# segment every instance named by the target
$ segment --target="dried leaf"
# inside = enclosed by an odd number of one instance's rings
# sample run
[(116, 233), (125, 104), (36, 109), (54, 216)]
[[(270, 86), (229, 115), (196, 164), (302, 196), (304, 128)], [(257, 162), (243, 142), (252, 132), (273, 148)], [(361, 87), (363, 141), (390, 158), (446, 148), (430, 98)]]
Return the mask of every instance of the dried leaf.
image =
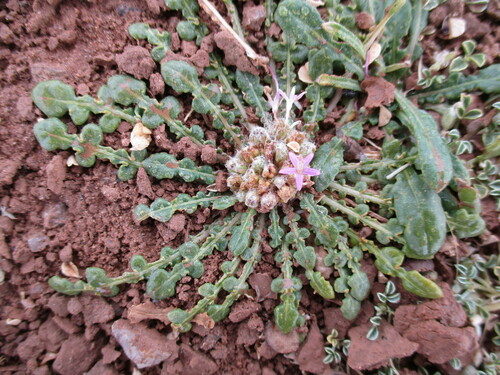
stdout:
[(299, 68), (298, 72), (298, 76), (301, 81), (305, 83), (313, 83), (313, 81), (309, 74), (309, 63), (307, 63), (305, 64)]
[(155, 319), (160, 321), (167, 325), (170, 324), (167, 314), (175, 308), (170, 307), (166, 308), (160, 308), (156, 306), (151, 302), (147, 302), (145, 303), (131, 306), (128, 310), (127, 315), (128, 320), (132, 323), (135, 324), (143, 320)]
[(63, 262), (61, 266), (61, 272), (62, 272), (64, 276), (76, 278), (81, 278), (79, 271), (76, 265), (72, 262)]
[(388, 124), (392, 117), (392, 113), (384, 106), (382, 104), (380, 107), (379, 115), (379, 119), (378, 124), (380, 127), (384, 126)]
[(47, 352), (43, 357), (41, 361), (41, 365), (43, 365), (53, 360), (57, 357), (57, 353)]
[(131, 133), (130, 139), (132, 146), (131, 151), (140, 151), (146, 149), (149, 145), (151, 141), (152, 137), (151, 138), (152, 131), (146, 127), (139, 121), (134, 127)]
[(205, 328), (210, 329), (214, 328), (215, 324), (215, 321), (205, 312), (197, 315), (195, 317), (192, 321), (204, 327)]
[(369, 77), (362, 81), (361, 86), (363, 90), (367, 92), (368, 96), (364, 106), (368, 109), (379, 107), (382, 105), (387, 105), (392, 103), (394, 100), (395, 85), (391, 83), (380, 77)]

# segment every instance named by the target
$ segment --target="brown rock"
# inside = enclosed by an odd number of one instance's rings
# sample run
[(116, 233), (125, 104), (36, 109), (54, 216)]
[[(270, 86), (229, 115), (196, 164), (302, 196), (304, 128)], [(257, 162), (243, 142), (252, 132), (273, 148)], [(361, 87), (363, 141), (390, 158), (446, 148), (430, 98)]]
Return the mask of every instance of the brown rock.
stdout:
[(84, 339), (83, 336), (73, 335), (63, 343), (51, 368), (57, 373), (63, 375), (71, 375), (82, 374), (91, 368), (91, 367), (96, 361), (99, 355), (100, 347), (94, 342), (92, 343)]
[(297, 351), (299, 347), (299, 340), (297, 332), (295, 330), (287, 334), (285, 334), (278, 329), (274, 324), (268, 323), (265, 330), (265, 340), (268, 345), (275, 351), (279, 353), (284, 354), (291, 353)]
[(4, 44), (10, 44), (14, 43), (15, 39), (15, 35), (14, 34), (5, 23), (1, 23), (0, 26), (0, 42)]
[(31, 97), (27, 96), (21, 96), (17, 101), (16, 105), (16, 109), (19, 116), (20, 120), (27, 121), (33, 121), (35, 118), (35, 114), (33, 110), (33, 105)]
[(147, 328), (144, 324), (139, 323), (134, 325), (130, 324), (127, 320), (122, 319), (113, 323), (112, 328), (112, 333), (123, 349), (128, 358), (135, 363), (139, 369), (156, 365), (164, 361), (172, 362), (177, 358), (179, 349), (175, 341), (167, 339), (166, 336), (161, 334), (156, 330)]
[(55, 155), (48, 164), (46, 168), (47, 180), (47, 188), (57, 195), (61, 195), (64, 185), (64, 181), (66, 177), (66, 164), (64, 158), (60, 155)]
[(272, 291), (271, 288), (272, 277), (266, 273), (255, 273), (250, 276), (249, 282), (251, 286), (255, 291), (259, 302), (265, 299), (277, 299), (277, 294)]
[(193, 350), (186, 344), (181, 344), (181, 358), (184, 365), (182, 375), (210, 375), (216, 373), (219, 368), (215, 363), (205, 355), (201, 353), (197, 352)]
[(253, 345), (258, 339), (259, 335), (257, 331), (250, 329), (248, 325), (243, 323), (238, 326), (237, 338), (236, 345)]
[(462, 306), (455, 300), (453, 293), (448, 284), (444, 283), (440, 283), (439, 285), (443, 291), (443, 298), (429, 301), (419, 305), (403, 305), (398, 307), (395, 312), (394, 321), (395, 328), (403, 335), (410, 327), (419, 322), (427, 320), (437, 320), (446, 325), (454, 327), (461, 327), (465, 325), (467, 321), (467, 316)]
[(234, 323), (238, 323), (244, 320), (254, 313), (261, 310), (261, 305), (257, 303), (253, 302), (249, 300), (245, 300), (235, 304), (231, 311), (229, 316), (229, 320)]
[(390, 359), (407, 357), (413, 354), (417, 350), (418, 345), (401, 336), (389, 323), (383, 322), (379, 328), (379, 335), (376, 341), (367, 340), (366, 335), (371, 326), (369, 323), (349, 330), (349, 335), (351, 342), (347, 364), (355, 370), (369, 370), (378, 368), (387, 364)]
[(311, 325), (306, 341), (302, 345), (296, 355), (296, 361), (299, 366), (300, 370), (310, 372), (316, 374), (321, 374), (326, 369), (326, 365), (323, 363), (324, 353), (324, 346), (325, 344), (324, 339), (315, 321)]
[(151, 183), (147, 174), (144, 168), (139, 168), (136, 178), (137, 187), (139, 193), (146, 196), (151, 199), (155, 199), (155, 195), (152, 188)]
[(47, 205), (42, 212), (43, 224), (44, 228), (49, 229), (53, 229), (57, 227), (63, 226), (66, 222), (67, 218), (67, 208), (62, 202), (58, 202), (54, 204), (51, 203)]
[(105, 364), (104, 364), (102, 360), (100, 360), (84, 375), (119, 375), (119, 373), (112, 367)]
[(153, 96), (161, 96), (164, 94), (165, 88), (165, 82), (162, 77), (160, 73), (153, 73), (149, 78), (150, 87), (150, 91)]
[(394, 100), (395, 85), (391, 83), (380, 77), (367, 77), (361, 82), (361, 86), (364, 91), (367, 92), (368, 96), (365, 103), (365, 108), (370, 109), (378, 107), (382, 105), (390, 105)]
[(130, 74), (139, 79), (143, 79), (147, 78), (154, 72), (156, 65), (150, 54), (148, 50), (142, 47), (138, 46), (127, 46), (122, 54), (116, 56), (116, 61), (120, 70)]
[(186, 216), (183, 214), (174, 214), (167, 224), (168, 229), (175, 233), (179, 233), (183, 231), (186, 227)]
[(255, 31), (259, 31), (266, 17), (266, 8), (262, 5), (257, 6), (245, 6), (243, 10), (243, 17), (242, 24), (245, 29)]
[(16, 349), (17, 354), (21, 360), (26, 361), (32, 358), (37, 358), (44, 350), (44, 343), (40, 339), (38, 335), (31, 332), (26, 339), (18, 345), (17, 350)]
[(101, 297), (92, 296), (88, 295), (80, 298), (80, 300), (82, 307), (84, 319), (86, 326), (101, 323), (105, 323), (113, 319), (115, 315), (114, 309), (106, 300)]
[(9, 185), (13, 183), (14, 176), (16, 175), (17, 171), (21, 164), (21, 163), (22, 162), (11, 159), (2, 159), (4, 160), (0, 160), (2, 167), (0, 170), (0, 185)]
[(448, 327), (434, 320), (420, 322), (413, 325), (402, 333), (409, 340), (418, 344), (418, 348), (417, 352), (425, 356), (430, 362), (438, 364), (443, 364), (454, 358), (462, 356), (467, 353), (477, 349), (478, 345), (478, 340), (474, 328), (470, 327), (462, 328)]
[(115, 350), (114, 345), (109, 344), (107, 345), (101, 349), (102, 359), (102, 363), (106, 364), (110, 364), (120, 357), (121, 353), (119, 351)]
[(53, 321), (54, 320), (50, 318), (42, 323), (39, 328), (38, 332), (39, 340), (44, 344), (46, 352), (57, 352), (59, 349), (63, 341), (67, 339), (68, 335)]
[(58, 294), (53, 294), (48, 301), (47, 306), (58, 316), (62, 317), (66, 317), (69, 313), (67, 309), (68, 297), (65, 297)]
[(370, 13), (366, 12), (360, 12), (355, 15), (356, 22), (358, 27), (362, 30), (368, 30), (375, 24), (375, 20), (373, 16)]
[(261, 346), (257, 348), (257, 352), (259, 356), (267, 360), (269, 360), (275, 357), (278, 353), (273, 349), (270, 346), (267, 342), (263, 342)]
[(211, 165), (215, 164), (217, 161), (217, 152), (215, 148), (213, 146), (209, 145), (205, 145), (201, 147), (201, 159), (203, 163)]
[(222, 49), (224, 52), (224, 56), (225, 56), (223, 61), (224, 65), (236, 66), (239, 70), (257, 75), (258, 75), (258, 71), (247, 56), (243, 48), (236, 41), (229, 32), (223, 31), (215, 33), (214, 40), (218, 48)]

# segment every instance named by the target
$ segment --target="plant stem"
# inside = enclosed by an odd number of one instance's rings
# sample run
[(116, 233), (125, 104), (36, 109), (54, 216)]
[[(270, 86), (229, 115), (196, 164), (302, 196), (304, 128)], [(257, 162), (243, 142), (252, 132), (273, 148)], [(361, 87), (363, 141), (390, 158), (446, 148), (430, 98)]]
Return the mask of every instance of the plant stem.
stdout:
[(342, 204), (337, 201), (326, 196), (323, 196), (320, 200), (320, 202), (323, 202), (332, 208), (338, 210), (347, 215), (355, 218), (364, 224), (373, 228), (374, 229), (386, 234), (391, 238), (398, 242), (402, 242), (395, 234), (390, 231), (382, 224), (376, 220), (361, 215), (356, 212), (352, 209)]
[(331, 188), (337, 190), (335, 191), (345, 192), (345, 193), (357, 198), (363, 199), (364, 201), (368, 201), (379, 204), (380, 205), (386, 204), (390, 201), (387, 199), (379, 198), (379, 197), (367, 194), (362, 193), (350, 187), (341, 185), (336, 182), (332, 182), (329, 186)]

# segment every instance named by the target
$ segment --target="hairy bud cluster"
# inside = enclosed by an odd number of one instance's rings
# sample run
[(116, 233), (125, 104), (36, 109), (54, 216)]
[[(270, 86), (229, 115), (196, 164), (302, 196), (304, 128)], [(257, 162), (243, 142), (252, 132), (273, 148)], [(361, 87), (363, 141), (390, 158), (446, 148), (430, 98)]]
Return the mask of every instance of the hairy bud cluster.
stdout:
[[(226, 166), (230, 174), (227, 180), (228, 185), (240, 202), (244, 202), (249, 207), (253, 208), (262, 213), (266, 213), (270, 211), (280, 203), (285, 203), (297, 195), (297, 190), (293, 176), (278, 173), (282, 168), (291, 167), (292, 163), (289, 159), (289, 152), (293, 152), (299, 155), (307, 156), (315, 151), (316, 147), (310, 140), (307, 133), (297, 130), (279, 118), (263, 127), (255, 127), (250, 132), (247, 145), (236, 153), (236, 155), (229, 159)], [(308, 175), (304, 180), (304, 187), (313, 184)]]

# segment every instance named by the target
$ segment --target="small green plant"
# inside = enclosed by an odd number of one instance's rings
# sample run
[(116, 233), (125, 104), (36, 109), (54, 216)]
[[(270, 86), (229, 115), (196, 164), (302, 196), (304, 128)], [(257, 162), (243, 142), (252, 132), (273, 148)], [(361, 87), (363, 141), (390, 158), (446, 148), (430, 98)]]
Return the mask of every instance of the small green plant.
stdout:
[(379, 332), (378, 328), (382, 322), (382, 317), (386, 316), (389, 320), (394, 313), (394, 310), (387, 304), (391, 303), (394, 304), (399, 303), (400, 299), (400, 293), (397, 292), (394, 284), (392, 281), (388, 281), (385, 288), (385, 292), (378, 292), (377, 296), (380, 302), (375, 307), (375, 316), (370, 318), (370, 322), (372, 326), (369, 330), (366, 336), (369, 340), (375, 340), (379, 337)]
[[(280, 295), (274, 313), (275, 324), (286, 334), (306, 321), (299, 308), (304, 279), (314, 292), (326, 299), (340, 298), (343, 316), (352, 320), (358, 315), (362, 301), (368, 297), (371, 285), (360, 264), (364, 256), (372, 256), (380, 273), (400, 278), (405, 289), (423, 298), (440, 298), (443, 291), (418, 271), (407, 271), (402, 265), (405, 258), (431, 259), (444, 243), (448, 230), (460, 237), (478, 236), (484, 227), (477, 196), (464, 163), (447, 147), (431, 114), (419, 109), (399, 88), (408, 68), (407, 58), (414, 62), (422, 52), (417, 42), (423, 25), (405, 22), (413, 14), (425, 20), (427, 15), (420, 2), (377, 2), (372, 10), (363, 0), (348, 6), (334, 0), (326, 2), (326, 19), (308, 2), (293, 0), (267, 3), (267, 23), (276, 22), (283, 31), (279, 39), (267, 38), (268, 57), (258, 55), (247, 43), (231, 0), (226, 2), (232, 23), (231, 27), (207, 0), (199, 2), (222, 29), (230, 32), (254, 65), (270, 73), (267, 82), (250, 73), (223, 66), (216, 48), (209, 56), (210, 63), (202, 73), (186, 61), (162, 60), (170, 46), (170, 35), (141, 23), (130, 26), (130, 35), (153, 45), (152, 58), (160, 64), (163, 81), (190, 106), (189, 110), (209, 120), (212, 129), (231, 143), (209, 141), (202, 126), (189, 126), (180, 119), (181, 102), (171, 95), (160, 100), (148, 96), (146, 83), (125, 75), (111, 76), (95, 97), (76, 95), (72, 87), (56, 80), (39, 83), (33, 90), (33, 101), (48, 118), (40, 121), (34, 127), (35, 136), (45, 150), (74, 150), (77, 164), (90, 168), (100, 158), (118, 166), (118, 179), (131, 180), (140, 168), (156, 179), (176, 179), (198, 184), (200, 191), (193, 196), (182, 194), (170, 201), (160, 197), (148, 205), (138, 205), (134, 211), (137, 221), (151, 219), (168, 222), (176, 212), (192, 213), (201, 206), (213, 209), (214, 222), (177, 248), (163, 247), (157, 261), (149, 262), (139, 254), (130, 259), (130, 271), (116, 277), (108, 276), (102, 268), (87, 267), (85, 283), (54, 276), (48, 282), (55, 290), (72, 296), (85, 291), (107, 296), (116, 295), (121, 284), (146, 280), (146, 292), (154, 301), (174, 296), (177, 283), (187, 275), (197, 279), (204, 274), (203, 260), (217, 250), (227, 256), (213, 280), (198, 287), (200, 299), (191, 310), (176, 309), (167, 314), (175, 330), (188, 331), (195, 316), (206, 312), (215, 322), (226, 318), (234, 302), (248, 291), (248, 279), (261, 259), (263, 240), (272, 247), (281, 275), (272, 281), (272, 290)], [(387, 99), (391, 119), (384, 129), (385, 137), (374, 153), (349, 163), (343, 155), (351, 139), (362, 140), (365, 129), (379, 125), (379, 108), (359, 108), (363, 84), (376, 76), (394, 89)], [(216, 164), (199, 166), (189, 158), (179, 160), (165, 152), (149, 154), (151, 131), (164, 124), (173, 139), (187, 138), (195, 145), (212, 147), (217, 156)], [(176, 27), (181, 38), (201, 44), (209, 29), (200, 19), (198, 1), (166, 1), (168, 8), (181, 11), (185, 19)], [(123, 120), (133, 125), (132, 150), (105, 147), (103, 134), (113, 132)], [(317, 135), (328, 113), (338, 106), (344, 113), (338, 124), (342, 133), (321, 144)], [(498, 64), (479, 71), (481, 82), (461, 74), (461, 91), (477, 89), (490, 93), (500, 88), (482, 79), (497, 72)], [(351, 16), (354, 11), (374, 11), (377, 23), (368, 34), (356, 29)], [(431, 81), (427, 89), (411, 94), (425, 100), (442, 94)], [(227, 172), (228, 193), (217, 190), (217, 175)], [(70, 120), (77, 126), (83, 126), (78, 134), (70, 133), (64, 121)], [(383, 294), (386, 303), (396, 300), (392, 289)], [(374, 233), (366, 238), (358, 232), (364, 226)], [(335, 280), (324, 269), (336, 270)], [(326, 353), (336, 360), (335, 348)], [(377, 76), (385, 74), (392, 84)], [(223, 218), (217, 212), (228, 210)]]
[(338, 339), (338, 332), (334, 328), (331, 333), (327, 337), (327, 342), (331, 345), (324, 348), (326, 355), (323, 361), (326, 365), (332, 363), (337, 364), (342, 361), (342, 353), (346, 357), (348, 356), (348, 352), (350, 344), (350, 340), (344, 339), (342, 340)]

